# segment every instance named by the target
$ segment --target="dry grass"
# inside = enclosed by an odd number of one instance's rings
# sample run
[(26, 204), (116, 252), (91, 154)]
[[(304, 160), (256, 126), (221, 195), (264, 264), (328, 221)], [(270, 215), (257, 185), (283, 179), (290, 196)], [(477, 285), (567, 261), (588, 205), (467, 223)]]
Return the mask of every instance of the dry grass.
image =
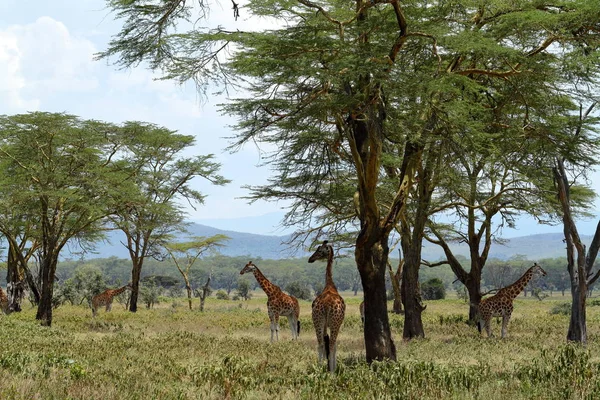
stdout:
[[(301, 302), (301, 337), (294, 343), (285, 318), (281, 320), (280, 342), (271, 344), (265, 297), (257, 293), (247, 302), (208, 300), (205, 313), (187, 310), (184, 300), (164, 302), (152, 310), (142, 309), (134, 315), (115, 303), (112, 313), (101, 312), (94, 321), (88, 308), (80, 307), (62, 307), (55, 310), (53, 327), (49, 329), (37, 326), (34, 309), (0, 318), (0, 399), (132, 399), (311, 398), (546, 398), (584, 398), (600, 388), (596, 378), (600, 356), (600, 307), (588, 307), (588, 331), (590, 342), (586, 348), (565, 344), (568, 316), (549, 314), (553, 306), (569, 299), (557, 296), (540, 301), (530, 298), (518, 298), (506, 339), (486, 339), (464, 322), (468, 305), (457, 299), (428, 302), (424, 315), (426, 339), (407, 342), (401, 340), (403, 316), (389, 314), (399, 361), (368, 366), (364, 363), (364, 343), (358, 308), (361, 298), (346, 292), (347, 313), (338, 344), (338, 374), (332, 378), (316, 361), (316, 341), (310, 315), (310, 302)], [(493, 323), (493, 329), (499, 335), (500, 324)]]

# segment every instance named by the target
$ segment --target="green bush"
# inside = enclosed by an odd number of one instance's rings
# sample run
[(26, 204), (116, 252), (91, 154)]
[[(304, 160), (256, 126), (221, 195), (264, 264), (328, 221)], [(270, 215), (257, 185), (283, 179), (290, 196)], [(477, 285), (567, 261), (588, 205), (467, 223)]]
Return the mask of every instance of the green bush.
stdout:
[(435, 300), (444, 299), (446, 295), (445, 286), (442, 280), (438, 278), (432, 278), (421, 284), (421, 293), (424, 300)]
[(226, 291), (222, 290), (218, 290), (216, 293), (216, 298), (220, 300), (229, 300), (229, 296)]
[(285, 287), (285, 291), (286, 291), (291, 295), (299, 299), (306, 300), (312, 300), (312, 294), (310, 288), (305, 284), (299, 281), (295, 281), (290, 283)]
[(555, 305), (554, 305), (549, 312), (550, 314), (555, 315), (570, 315), (571, 309), (571, 304), (569, 303), (560, 303)]

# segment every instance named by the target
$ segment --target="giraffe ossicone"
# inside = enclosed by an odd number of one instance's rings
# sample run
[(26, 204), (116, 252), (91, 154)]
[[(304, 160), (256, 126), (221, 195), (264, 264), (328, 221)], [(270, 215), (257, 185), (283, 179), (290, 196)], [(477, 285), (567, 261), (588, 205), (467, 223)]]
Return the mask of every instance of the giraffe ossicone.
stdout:
[(321, 293), (316, 297), (312, 304), (312, 317), (317, 338), (319, 363), (325, 358), (327, 360), (328, 370), (333, 374), (336, 368), (337, 337), (344, 319), (346, 306), (344, 300), (339, 294), (332, 278), (332, 268), (334, 256), (333, 247), (325, 240), (311, 256), (308, 261), (310, 263), (320, 260), (327, 260), (325, 286)]
[(299, 335), (300, 329), (299, 313), (300, 309), (298, 301), (295, 297), (284, 293), (279, 287), (270, 282), (252, 261), (249, 261), (240, 272), (240, 276), (248, 272), (252, 272), (260, 286), (268, 297), (267, 306), (270, 323), (271, 335), (271, 342), (273, 342), (275, 336), (278, 341), (279, 339), (278, 335), (279, 329), (279, 316), (287, 316), (293, 339), (297, 339)]
[(478, 318), (477, 323), (479, 332), (482, 332), (482, 324), (485, 329), (488, 337), (493, 336), (491, 330), (491, 317), (502, 317), (501, 337), (504, 338), (506, 336), (507, 326), (512, 314), (513, 308), (513, 301), (523, 290), (532, 278), (536, 275), (546, 276), (546, 272), (536, 262), (519, 279), (512, 284), (501, 289), (494, 295), (481, 301), (478, 307)]

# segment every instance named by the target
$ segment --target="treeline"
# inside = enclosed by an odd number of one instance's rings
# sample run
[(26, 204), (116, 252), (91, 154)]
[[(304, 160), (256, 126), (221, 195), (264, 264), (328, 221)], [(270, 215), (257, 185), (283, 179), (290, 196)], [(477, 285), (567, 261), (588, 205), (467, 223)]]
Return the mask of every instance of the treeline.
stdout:
[[(247, 282), (252, 290), (260, 287), (252, 276), (241, 276), (239, 272), (252, 257), (248, 256), (231, 257), (220, 255), (213, 255), (198, 259), (190, 271), (189, 278), (193, 291), (201, 288), (211, 274), (210, 289), (224, 291), (228, 294), (234, 293), (242, 282)], [(82, 260), (70, 260), (60, 262), (57, 269), (57, 280), (56, 285), (60, 288), (78, 276), (82, 279), (95, 280), (99, 291), (106, 287), (114, 287), (127, 283), (131, 276), (131, 261), (126, 259), (111, 257)], [(291, 286), (307, 288), (313, 295), (321, 290), (324, 280), (324, 265), (308, 264), (305, 258), (282, 259), (278, 260), (255, 258), (251, 259), (270, 281), (285, 289)], [(519, 278), (534, 262), (518, 256), (508, 260), (490, 259), (482, 276), (484, 293), (509, 285)], [(184, 281), (172, 260), (159, 261), (152, 259), (146, 261), (142, 277), (143, 284), (154, 286), (177, 293), (185, 287)], [(564, 257), (536, 260), (547, 271), (547, 276), (533, 281), (526, 290), (540, 289), (546, 292), (560, 292), (564, 295), (569, 287), (569, 278)], [(337, 258), (334, 268), (334, 279), (339, 290), (361, 292), (362, 288), (355, 262), (352, 257)], [(456, 278), (448, 265), (432, 268), (421, 266), (420, 283), (436, 278), (441, 280), (447, 290), (461, 291), (465, 288)], [(391, 282), (388, 275), (387, 290), (391, 291)], [(391, 259), (392, 265), (397, 265), (398, 259)]]

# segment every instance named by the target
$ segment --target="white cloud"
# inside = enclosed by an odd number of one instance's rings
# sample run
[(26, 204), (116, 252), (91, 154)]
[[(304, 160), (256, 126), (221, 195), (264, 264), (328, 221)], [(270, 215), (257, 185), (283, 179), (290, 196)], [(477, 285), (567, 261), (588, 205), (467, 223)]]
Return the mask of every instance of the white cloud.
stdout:
[(22, 91), (25, 86), (25, 79), (20, 71), (22, 54), (20, 52), (16, 37), (6, 32), (0, 31), (0, 109), (4, 112), (8, 113), (29, 110), (36, 110), (39, 105), (39, 101), (35, 99), (27, 99), (23, 97)]
[(92, 58), (97, 50), (89, 40), (71, 35), (65, 25), (49, 17), (40, 17), (34, 23), (23, 25), (12, 25), (0, 31), (0, 88), (5, 94), (0, 102), (3, 112), (21, 112), (39, 109), (46, 99), (60, 93), (84, 92), (98, 88), (98, 81), (94, 74), (95, 64)]

